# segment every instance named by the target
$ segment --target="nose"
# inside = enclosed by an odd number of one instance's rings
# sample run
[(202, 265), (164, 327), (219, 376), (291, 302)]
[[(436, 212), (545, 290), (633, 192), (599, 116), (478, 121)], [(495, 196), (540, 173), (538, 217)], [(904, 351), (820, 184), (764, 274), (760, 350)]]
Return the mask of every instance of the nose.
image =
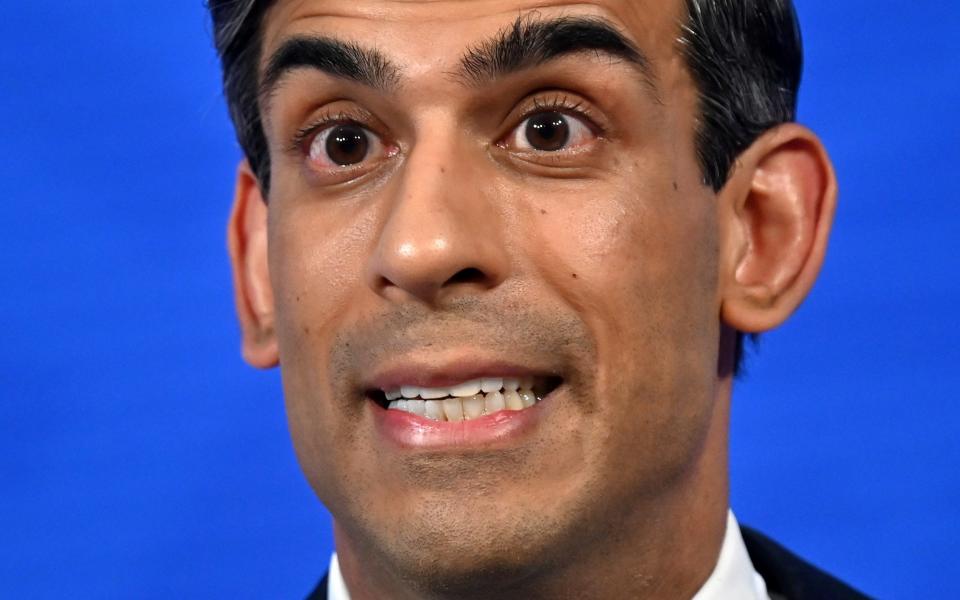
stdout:
[(381, 296), (394, 301), (415, 299), (434, 306), (458, 294), (480, 293), (494, 288), (506, 279), (509, 267), (509, 257), (504, 241), (505, 231), (489, 180), (491, 173), (487, 171), (487, 186), (484, 182), (483, 167), (469, 160), (466, 148), (455, 148), (450, 143), (418, 147), (408, 156), (396, 180), (389, 186), (389, 208), (374, 251), (370, 257), (366, 277), (371, 288)]

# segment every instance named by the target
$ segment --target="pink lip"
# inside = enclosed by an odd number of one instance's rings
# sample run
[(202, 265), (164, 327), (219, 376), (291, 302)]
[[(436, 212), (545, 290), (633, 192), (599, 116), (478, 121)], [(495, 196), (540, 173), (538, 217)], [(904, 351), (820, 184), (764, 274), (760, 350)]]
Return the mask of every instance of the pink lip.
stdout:
[(544, 413), (544, 401), (521, 411), (502, 411), (472, 420), (457, 422), (436, 421), (400, 410), (388, 410), (371, 401), (367, 403), (373, 410), (376, 427), (382, 437), (403, 449), (444, 450), (490, 447), (509, 443), (521, 438), (539, 423)]
[(484, 377), (517, 377), (547, 375), (548, 371), (540, 371), (504, 361), (478, 359), (467, 355), (456, 360), (446, 362), (439, 366), (435, 363), (409, 361), (399, 364), (389, 366), (378, 372), (369, 380), (365, 382), (366, 389), (375, 389), (386, 390), (397, 389), (404, 385), (424, 387), (446, 387)]

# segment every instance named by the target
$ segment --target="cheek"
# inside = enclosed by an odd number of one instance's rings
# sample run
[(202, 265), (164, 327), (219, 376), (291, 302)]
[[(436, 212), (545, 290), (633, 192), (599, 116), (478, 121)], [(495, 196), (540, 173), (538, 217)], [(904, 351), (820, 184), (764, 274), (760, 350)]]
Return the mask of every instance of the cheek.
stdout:
[[(271, 199), (268, 248), (271, 280), (276, 302), (277, 332), (281, 349), (281, 366), (285, 368), (300, 367), (299, 361), (309, 361), (315, 369), (319, 360), (326, 360), (319, 353), (334, 332), (349, 309), (356, 308), (357, 290), (362, 284), (364, 261), (375, 235), (375, 214), (370, 203), (361, 198), (330, 200), (309, 197), (309, 190), (296, 190), (286, 194), (280, 185)], [(285, 197), (306, 198), (302, 200), (285, 201)]]
[[(635, 186), (603, 189), (605, 195), (568, 211), (548, 215), (537, 243), (547, 250), (541, 255), (543, 276), (581, 316), (594, 338), (596, 353), (595, 369), (582, 389), (582, 410), (594, 417), (586, 420), (583, 434), (590, 439), (587, 461), (597, 466), (598, 485), (623, 487), (610, 493), (627, 501), (636, 491), (637, 480), (659, 485), (686, 471), (695, 460), (710, 422), (719, 342), (719, 310), (717, 292), (717, 239), (713, 199), (705, 192), (684, 196), (682, 184), (676, 192), (670, 179), (662, 186), (642, 189)], [(694, 182), (686, 190), (701, 190)]]
[(276, 304), (276, 331), (280, 353), (280, 365), (289, 425), (296, 451), (312, 484), (315, 476), (335, 472), (334, 466), (324, 462), (334, 455), (329, 449), (352, 443), (362, 404), (345, 391), (338, 373), (331, 371), (329, 351), (338, 327), (342, 327), (347, 312), (356, 308), (358, 286), (362, 277), (363, 252), (371, 225), (371, 218), (353, 205), (325, 205), (307, 202), (283, 204), (282, 196), (276, 193), (272, 199), (269, 238), (270, 273)]
[(549, 209), (527, 218), (537, 222), (528, 252), (550, 283), (588, 316), (639, 324), (656, 323), (661, 333), (677, 333), (703, 321), (706, 313), (711, 320), (718, 315), (717, 276), (718, 242), (714, 199), (695, 184), (685, 187), (696, 192), (685, 194), (683, 185), (675, 190), (671, 179), (661, 186), (632, 184), (628, 182), (618, 185), (599, 184), (568, 200), (552, 200)]
[[(595, 390), (609, 390), (611, 396), (626, 394), (631, 405), (617, 410), (633, 410), (641, 406), (645, 420), (661, 415), (664, 420), (685, 408), (676, 404), (693, 394), (705, 399), (715, 373), (719, 337), (717, 274), (718, 250), (714, 199), (695, 180), (679, 182), (675, 190), (673, 178), (661, 176), (662, 182), (646, 183), (627, 181), (601, 187), (587, 200), (559, 205), (548, 215), (543, 215), (536, 242), (543, 276), (580, 314), (595, 337), (598, 351)], [(669, 168), (660, 166), (660, 172), (669, 173)]]

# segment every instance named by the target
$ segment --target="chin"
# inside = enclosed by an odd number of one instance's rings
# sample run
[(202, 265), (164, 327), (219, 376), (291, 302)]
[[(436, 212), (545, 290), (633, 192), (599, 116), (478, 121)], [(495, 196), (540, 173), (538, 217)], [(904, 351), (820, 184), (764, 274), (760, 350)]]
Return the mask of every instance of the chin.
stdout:
[[(464, 502), (462, 497), (456, 502), (431, 502), (390, 527), (375, 528), (371, 546), (378, 550), (397, 575), (420, 588), (426, 594), (438, 592), (464, 598), (506, 597), (509, 590), (518, 590), (524, 582), (556, 567), (559, 558), (571, 555), (578, 538), (578, 528), (572, 519), (573, 515), (554, 512), (547, 514), (508, 500), (510, 494), (504, 494), (487, 502)], [(364, 525), (371, 528), (374, 524), (369, 522)]]

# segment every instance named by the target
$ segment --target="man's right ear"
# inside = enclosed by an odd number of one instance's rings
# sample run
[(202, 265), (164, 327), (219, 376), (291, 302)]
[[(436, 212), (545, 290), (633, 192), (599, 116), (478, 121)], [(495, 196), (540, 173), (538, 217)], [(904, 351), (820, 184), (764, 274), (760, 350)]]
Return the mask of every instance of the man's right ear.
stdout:
[(228, 248), (232, 267), (236, 308), (242, 331), (242, 356), (252, 366), (260, 368), (272, 368), (280, 362), (275, 329), (275, 305), (270, 281), (268, 259), (267, 208), (257, 179), (246, 160), (238, 165), (234, 201), (228, 224)]

